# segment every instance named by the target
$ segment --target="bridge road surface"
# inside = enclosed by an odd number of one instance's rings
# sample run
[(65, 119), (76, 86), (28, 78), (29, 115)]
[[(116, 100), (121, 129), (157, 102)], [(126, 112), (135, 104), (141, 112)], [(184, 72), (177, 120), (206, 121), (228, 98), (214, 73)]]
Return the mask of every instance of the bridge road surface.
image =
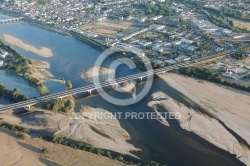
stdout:
[(0, 113), (12, 109), (22, 108), (34, 105), (43, 102), (53, 99), (64, 97), (71, 95), (74, 95), (79, 93), (86, 92), (99, 88), (117, 84), (132, 80), (136, 80), (142, 78), (152, 75), (163, 73), (169, 71), (174, 70), (193, 64), (200, 62), (201, 62), (214, 59), (220, 57), (233, 53), (239, 50), (239, 49), (247, 47), (248, 46), (244, 46), (242, 47), (237, 49), (233, 49), (225, 51), (225, 52), (201, 58), (194, 60), (189, 61), (178, 64), (165, 67), (149, 71), (147, 71), (123, 77), (113, 80), (109, 82), (102, 82), (95, 85), (93, 84), (77, 88), (56, 93), (43, 96), (32, 99), (2, 106), (1, 108), (0, 106)]

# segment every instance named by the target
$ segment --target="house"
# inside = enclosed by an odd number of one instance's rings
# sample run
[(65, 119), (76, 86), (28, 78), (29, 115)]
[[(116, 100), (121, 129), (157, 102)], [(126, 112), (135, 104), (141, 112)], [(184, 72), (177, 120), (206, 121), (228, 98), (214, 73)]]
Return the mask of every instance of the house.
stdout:
[(172, 59), (167, 59), (169, 60), (165, 60), (166, 63), (170, 65), (177, 63), (178, 62)]
[(186, 61), (191, 60), (191, 58), (187, 56), (180, 56), (176, 58), (175, 57), (175, 61), (179, 61), (178, 62), (182, 61)]
[(157, 15), (159, 16), (152, 17), (152, 18), (150, 19), (155, 21), (163, 17), (162, 15)]
[(152, 42), (142, 41), (141, 40), (138, 44), (141, 46), (145, 47), (148, 46), (152, 44)]
[(139, 17), (138, 20), (140, 22), (144, 22), (149, 18), (145, 16), (141, 17)]
[(0, 58), (5, 58), (8, 54), (9, 53), (1, 49), (0, 50)]
[(163, 52), (163, 48), (162, 47), (154, 46), (152, 49), (152, 50), (160, 52)]
[(3, 66), (3, 61), (0, 61), (0, 67)]
[(172, 44), (174, 46), (182, 44), (181, 43), (181, 41), (173, 41)]
[(220, 32), (227, 34), (231, 34), (232, 32), (232, 30), (222, 28), (218, 29), (220, 30)]

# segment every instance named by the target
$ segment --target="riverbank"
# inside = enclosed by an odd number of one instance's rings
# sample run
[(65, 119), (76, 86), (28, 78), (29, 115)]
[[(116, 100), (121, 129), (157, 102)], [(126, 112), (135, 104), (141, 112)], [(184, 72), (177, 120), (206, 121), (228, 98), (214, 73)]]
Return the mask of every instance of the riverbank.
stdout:
[(55, 77), (50, 71), (50, 64), (46, 61), (38, 60), (34, 59), (30, 59), (32, 63), (32, 70), (31, 68), (32, 73), (31, 74), (34, 78), (38, 78), (40, 80), (44, 83), (46, 81), (53, 81), (58, 82), (62, 84), (65, 84), (65, 81), (61, 79), (57, 78), (55, 78)]
[[(36, 20), (35, 20), (19, 14), (18, 15), (16, 14), (11, 13), (10, 11), (4, 10), (0, 8), (0, 13), (13, 17), (24, 17), (24, 21), (26, 21), (31, 24), (46, 30), (60, 34), (65, 36), (69, 36), (74, 38), (92, 47), (101, 52), (106, 50), (107, 49), (111, 48), (110, 46), (106, 45), (106, 44), (91, 38), (86, 37), (80, 34), (76, 33), (75, 32), (59, 28), (53, 26), (49, 26), (44, 24), (42, 24)], [(108, 56), (111, 57), (115, 59), (124, 58), (124, 54), (121, 52), (116, 52), (111, 55)], [(139, 60), (134, 60), (135, 64), (136, 62), (137, 67), (143, 70), (145, 69), (145, 67), (143, 63)]]
[(18, 15), (10, 12), (11, 11), (6, 10), (2, 8), (0, 8), (0, 13), (4, 15), (7, 15), (11, 17), (24, 17), (24, 20), (36, 26), (52, 32), (58, 33), (62, 35), (74, 37), (74, 38), (79, 40), (83, 42), (100, 51), (104, 51), (105, 49), (109, 48), (108, 46), (104, 45), (103, 44), (91, 39), (73, 32), (70, 32), (65, 30), (50, 26), (42, 24), (36, 20), (29, 18), (25, 16), (21, 16), (19, 13)]
[(19, 39), (13, 36), (7, 34), (3, 34), (2, 39), (7, 43), (12, 45), (23, 49), (27, 51), (32, 52), (40, 56), (48, 58), (49, 57), (53, 56), (52, 50), (48, 48), (44, 47), (42, 47), (38, 48)]
[(94, 80), (97, 79), (98, 76), (100, 80), (100, 82), (106, 81), (108, 79), (114, 79), (115, 74), (115, 70), (113, 69), (106, 68), (102, 67), (98, 67), (94, 66), (94, 67), (89, 68), (85, 70), (80, 73), (82, 79), (91, 83), (94, 83)]
[[(179, 92), (195, 106), (196, 105), (202, 108), (206, 112), (201, 112), (198, 110), (192, 110), (182, 105), (171, 107), (171, 104), (166, 104), (170, 101), (165, 98), (158, 104), (162, 103), (161, 107), (169, 111), (179, 111), (182, 115), (182, 120), (179, 122), (183, 129), (194, 132), (198, 135), (220, 148), (225, 150), (232, 154), (235, 154), (239, 160), (247, 165), (250, 165), (250, 141), (250, 112), (249, 108), (250, 102), (250, 93), (219, 85), (205, 81), (200, 81), (196, 79), (175, 74), (159, 75), (165, 82), (170, 86)], [(203, 118), (206, 118), (203, 122), (197, 122)], [(202, 115), (202, 118), (198, 118), (196, 117)]]
[(4, 44), (0, 39), (0, 47), (8, 52), (8, 58), (5, 58), (4, 60), (4, 64), (3, 68), (7, 70), (9, 70), (26, 79), (35, 87), (40, 94), (44, 94), (48, 93), (48, 89), (46, 88), (42, 82), (42, 81), (37, 78), (32, 76), (32, 69), (34, 69), (32, 66), (32, 61), (19, 53), (14, 49), (8, 45)]
[(1, 114), (0, 113), (0, 118), (4, 121), (8, 123), (39, 131), (47, 131), (52, 132), (61, 137), (65, 137), (73, 140), (83, 142), (94, 147), (113, 151), (117, 152), (121, 154), (132, 156), (136, 158), (131, 152), (139, 151), (140, 149), (135, 148), (132, 144), (128, 142), (131, 138), (129, 134), (122, 128), (118, 120), (114, 118), (110, 118), (106, 119), (98, 116), (92, 116), (103, 114), (111, 116), (111, 113), (105, 110), (98, 108), (94, 108), (86, 106), (81, 107), (82, 118), (74, 118), (74, 113), (69, 115), (60, 113), (56, 113), (52, 111), (37, 109), (37, 111), (33, 110), (33, 112), (19, 116), (14, 116), (12, 109)]
[[(0, 159), (0, 165), (30, 165), (31, 162), (33, 166), (34, 165), (74, 165), (78, 166), (85, 165), (96, 165), (111, 166), (109, 165), (117, 166), (121, 166), (125, 164), (123, 164), (117, 161), (110, 159), (106, 157), (84, 151), (79, 150), (62, 145), (48, 142), (36, 137), (28, 137), (24, 140), (18, 139), (15, 133), (6, 129), (0, 129), (0, 152), (1, 150)], [(43, 154), (41, 150), (46, 148), (48, 152), (47, 154)]]

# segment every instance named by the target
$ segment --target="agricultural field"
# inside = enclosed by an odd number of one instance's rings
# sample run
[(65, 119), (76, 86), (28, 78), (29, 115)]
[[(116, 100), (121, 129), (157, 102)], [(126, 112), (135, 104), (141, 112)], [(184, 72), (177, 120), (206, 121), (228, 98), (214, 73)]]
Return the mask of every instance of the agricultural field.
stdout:
[(250, 22), (242, 21), (237, 19), (229, 18), (229, 19), (233, 21), (235, 27), (244, 28), (245, 28), (250, 31)]
[(133, 26), (133, 23), (124, 21), (118, 21), (108, 20), (104, 20), (106, 21), (102, 21), (94, 23), (93, 23), (86, 25), (80, 27), (80, 30), (87, 32), (92, 32), (99, 35), (103, 36), (110, 35), (114, 35), (118, 33), (123, 31), (124, 30), (128, 29)]

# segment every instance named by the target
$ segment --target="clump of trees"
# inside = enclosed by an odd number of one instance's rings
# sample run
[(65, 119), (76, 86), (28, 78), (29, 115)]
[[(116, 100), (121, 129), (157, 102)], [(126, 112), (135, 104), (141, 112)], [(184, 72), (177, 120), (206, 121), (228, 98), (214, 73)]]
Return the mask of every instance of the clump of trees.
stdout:
[(26, 139), (26, 135), (27, 136), (24, 132), (18, 132), (17, 137), (20, 139)]
[(191, 66), (193, 67), (189, 67), (181, 68), (180, 71), (181, 73), (187, 75), (202, 79), (211, 81), (220, 83), (220, 82), (224, 81), (223, 80), (222, 76), (218, 73), (210, 69), (206, 68), (202, 68)]
[(239, 60), (243, 60), (246, 56), (245, 52), (241, 50), (237, 52), (230, 56), (233, 58)]
[[(123, 163), (132, 165), (151, 166), (158, 166), (160, 165), (156, 162), (152, 161), (148, 163), (143, 163), (133, 164), (133, 162), (131, 160), (130, 162), (123, 158), (125, 158), (125, 157), (118, 153), (111, 152), (106, 150), (103, 150), (99, 148), (95, 148), (89, 145), (85, 144), (81, 142), (75, 142), (72, 140), (67, 139), (58, 135), (54, 135), (53, 137), (49, 136), (43, 136), (38, 137), (46, 141), (52, 142), (58, 144), (60, 144), (71, 147), (72, 148), (82, 150), (100, 155), (108, 157), (111, 159), (117, 160)], [(7, 122), (0, 122), (0, 128), (5, 128), (10, 130), (14, 132), (21, 138), (25, 139), (29, 133), (30, 132), (29, 129), (14, 125), (6, 123)], [(42, 154), (48, 154), (49, 152), (50, 151), (46, 148), (41, 149), (41, 151)]]
[(65, 101), (59, 99), (55, 99), (50, 101), (46, 104), (46, 107), (47, 109), (52, 110), (56, 112), (59, 112), (68, 113), (74, 110), (75, 104), (75, 103), (73, 99), (69, 99)]
[(17, 133), (17, 137), (20, 139), (25, 139), (29, 133), (30, 131), (29, 129), (14, 125), (3, 122), (1, 122), (0, 125), (1, 128), (6, 128), (16, 133)]
[(16, 89), (10, 90), (6, 89), (4, 85), (0, 84), (0, 95), (11, 99), (17, 101), (21, 101), (26, 100), (29, 98), (25, 95), (21, 94), (19, 89), (15, 88)]
[(245, 11), (241, 11), (240, 13), (240, 11), (236, 11), (230, 10), (226, 8), (222, 8), (224, 9), (221, 9), (221, 12), (225, 15), (229, 17), (231, 17), (242, 20), (246, 21), (250, 21), (250, 19), (248, 17), (247, 13)]
[(247, 47), (243, 49), (238, 51), (232, 55), (230, 56), (233, 58), (238, 60), (242, 60), (246, 58), (247, 54), (247, 52), (250, 52), (250, 47)]
[(202, 68), (191, 66), (193, 67), (185, 67), (180, 69), (180, 73), (183, 74), (190, 76), (194, 76), (193, 77), (202, 79), (218, 83), (235, 88), (246, 91), (250, 92), (250, 86), (248, 87), (247, 87), (243, 85), (238, 84), (225, 81), (219, 73), (210, 69), (206, 68)]
[(7, 58), (5, 61), (5, 67), (9, 69), (10, 70), (11, 70), (20, 75), (24, 75), (28, 74), (26, 73), (31, 74), (31, 68), (29, 66), (29, 62), (25, 57), (21, 55), (17, 55), (17, 57), (15, 58)]
[(29, 81), (33, 86), (34, 84), (34, 88), (35, 86), (36, 88), (39, 92), (39, 93), (43, 95), (43, 94), (47, 94), (48, 93), (48, 89), (46, 87), (42, 82), (42, 81), (36, 78), (29, 76), (27, 77)]
[[(248, 33), (249, 31), (245, 28), (243, 28), (235, 27), (232, 20), (227, 20), (224, 14), (226, 14), (222, 12), (224, 11), (219, 11), (215, 9), (211, 8), (206, 8), (204, 7), (203, 9), (209, 12), (203, 12), (209, 19), (210, 21), (216, 25), (218, 25), (218, 26), (233, 30), (234, 32), (243, 33)], [(225, 21), (226, 19), (227, 21), (227, 22)]]
[(12, 53), (12, 56), (10, 56), (4, 60), (4, 68), (5, 68), (14, 72), (19, 75), (23, 76), (37, 89), (40, 94), (44, 94), (48, 93), (48, 90), (39, 79), (35, 78), (31, 76), (32, 72), (31, 66), (32, 62), (32, 61), (19, 53), (14, 49), (7, 45), (5, 45), (0, 39), (0, 47)]
[(72, 83), (69, 79), (65, 84), (68, 90), (72, 89), (73, 87)]
[[(43, 5), (47, 4), (49, 1), (50, 0), (37, 0), (38, 4)], [(32, 0), (30, 0), (30, 1), (31, 1)]]
[(140, 4), (140, 7), (145, 9), (145, 13), (146, 15), (150, 15), (154, 14), (155, 15), (159, 15), (170, 16), (171, 14), (171, 12), (169, 8), (165, 5), (155, 4), (157, 5), (151, 5), (148, 3), (142, 3), (144, 4)]

